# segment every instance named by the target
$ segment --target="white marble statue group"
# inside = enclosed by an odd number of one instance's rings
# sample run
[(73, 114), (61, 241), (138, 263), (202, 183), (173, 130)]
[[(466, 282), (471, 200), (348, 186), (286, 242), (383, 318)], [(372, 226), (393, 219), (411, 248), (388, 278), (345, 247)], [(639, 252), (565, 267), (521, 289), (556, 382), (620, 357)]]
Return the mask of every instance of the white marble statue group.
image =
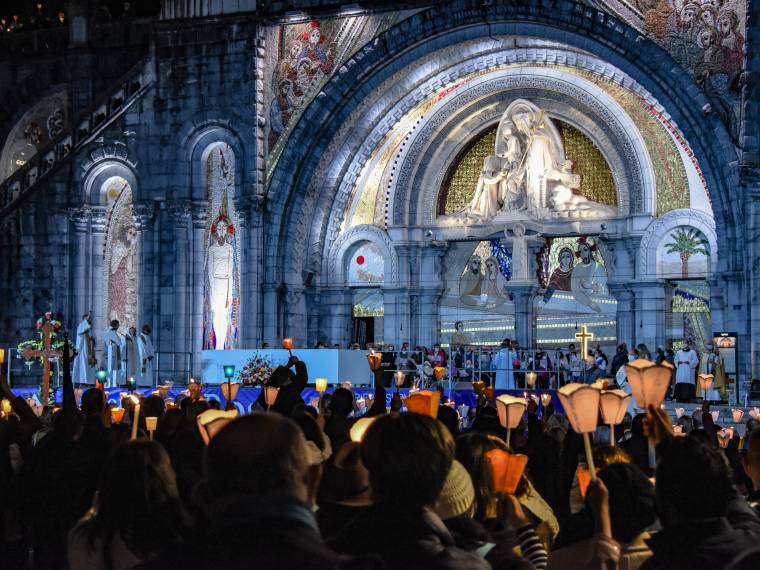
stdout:
[(467, 207), (455, 215), (456, 218), (477, 222), (489, 221), (498, 216), (508, 219), (586, 218), (609, 217), (617, 214), (617, 208), (590, 201), (572, 191), (580, 187), (580, 176), (572, 172), (572, 161), (566, 160), (562, 139), (556, 127), (548, 116), (532, 102), (518, 99), (508, 106), (498, 126), (494, 154), (486, 157), (473, 198)]
[[(139, 335), (135, 327), (131, 327), (123, 334), (119, 332), (120, 321), (114, 320), (110, 324), (110, 329), (103, 335), (104, 351), (104, 368), (107, 374), (106, 387), (114, 387), (126, 384), (128, 379), (133, 379), (135, 386), (154, 384), (156, 352), (151, 339), (151, 326), (144, 325)], [(80, 384), (94, 384), (96, 367), (95, 347), (92, 335), (92, 322), (90, 314), (86, 314), (78, 326), (76, 336), (76, 355), (73, 368), (73, 382)]]

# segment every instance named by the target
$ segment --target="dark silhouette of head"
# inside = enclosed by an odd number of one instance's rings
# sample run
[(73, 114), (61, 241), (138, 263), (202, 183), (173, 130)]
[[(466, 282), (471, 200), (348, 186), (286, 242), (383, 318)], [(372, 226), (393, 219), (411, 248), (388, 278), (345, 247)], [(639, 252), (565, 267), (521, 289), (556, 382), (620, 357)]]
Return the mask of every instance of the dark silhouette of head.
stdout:
[(660, 456), (656, 471), (656, 492), (657, 506), (662, 522), (666, 526), (682, 521), (724, 516), (730, 499), (734, 492), (730, 472), (722, 453), (717, 449), (692, 437), (668, 439), (659, 446)]
[(376, 500), (396, 505), (404, 510), (415, 509), (434, 504), (446, 480), (454, 455), (454, 443), (450, 434), (443, 424), (430, 417), (412, 413), (399, 413), (379, 417), (369, 428), (362, 443), (362, 460), (370, 474), (370, 481), (373, 495)]

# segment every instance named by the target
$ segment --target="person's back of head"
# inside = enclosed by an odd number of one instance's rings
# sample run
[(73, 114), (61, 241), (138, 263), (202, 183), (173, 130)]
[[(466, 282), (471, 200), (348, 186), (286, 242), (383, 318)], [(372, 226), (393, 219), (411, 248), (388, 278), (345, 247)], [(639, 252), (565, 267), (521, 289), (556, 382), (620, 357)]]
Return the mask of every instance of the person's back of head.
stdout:
[(454, 441), (445, 426), (433, 418), (413, 413), (402, 413), (381, 416), (369, 427), (362, 444), (362, 460), (370, 473), (370, 481), (373, 495), (376, 500), (393, 504), (408, 510), (413, 510), (434, 504), (442, 489), (454, 457)]
[(95, 388), (90, 388), (83, 393), (81, 399), (81, 409), (83, 414), (87, 417), (100, 416), (103, 412), (106, 402), (105, 394), (102, 390)]
[(743, 458), (743, 465), (746, 475), (752, 480), (755, 491), (760, 491), (760, 427), (753, 430), (748, 436), (747, 451)]
[(156, 417), (162, 420), (165, 414), (165, 402), (160, 396), (153, 394), (144, 399), (141, 405), (142, 409), (141, 414), (142, 417)]
[(492, 516), (495, 505), (496, 493), (490, 467), (486, 454), (493, 449), (508, 450), (506, 444), (498, 438), (481, 433), (470, 432), (457, 438), (456, 443), (456, 458), (470, 474), (475, 494), (475, 518), (482, 521)]
[(142, 559), (147, 559), (154, 553), (180, 540), (187, 527), (178, 492), (175, 474), (168, 455), (162, 446), (154, 441), (135, 440), (124, 443), (117, 447), (104, 466), (97, 495), (97, 514), (91, 525), (85, 527), (89, 537), (100, 536), (107, 545), (116, 533), (125, 541), (132, 552)]
[(337, 418), (346, 418), (353, 410), (353, 404), (354, 402), (353, 395), (350, 390), (341, 387), (334, 390), (330, 402), (330, 416)]
[(616, 462), (600, 470), (597, 476), (603, 481), (609, 492), (609, 503), (613, 537), (621, 543), (629, 543), (656, 521), (654, 486), (639, 468), (629, 462)]
[(627, 453), (618, 446), (606, 445), (595, 446), (593, 450), (593, 456), (594, 464), (597, 469), (603, 469), (608, 466), (617, 463), (631, 463), (631, 458)]
[(456, 438), (459, 433), (459, 415), (455, 409), (448, 405), (441, 405), (438, 409), (437, 419), (446, 426), (453, 438)]
[(692, 437), (679, 437), (664, 441), (658, 448), (660, 456), (656, 471), (656, 494), (658, 509), (664, 526), (687, 520), (721, 517), (725, 515), (728, 502), (734, 493), (730, 472), (725, 460), (720, 451)]
[(638, 414), (633, 417), (631, 425), (631, 434), (633, 437), (642, 438), (644, 437), (644, 419), (646, 418), (646, 414)]
[(308, 465), (305, 438), (300, 428), (291, 420), (282, 415), (259, 413), (238, 418), (222, 429), (210, 442), (204, 460), (204, 486), (209, 499), (213, 501), (221, 497), (239, 494), (263, 496), (275, 494), (292, 496), (305, 501), (308, 495), (305, 475)]

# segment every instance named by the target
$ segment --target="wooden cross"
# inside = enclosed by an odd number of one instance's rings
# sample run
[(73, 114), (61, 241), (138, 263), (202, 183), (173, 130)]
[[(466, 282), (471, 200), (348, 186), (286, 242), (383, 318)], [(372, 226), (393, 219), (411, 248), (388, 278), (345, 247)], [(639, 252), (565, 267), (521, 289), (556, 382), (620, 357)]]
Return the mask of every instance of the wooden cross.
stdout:
[(587, 346), (588, 348), (588, 342), (594, 338), (594, 334), (588, 331), (587, 325), (581, 325), (581, 332), (574, 333), (575, 338), (579, 340), (581, 345), (581, 351), (582, 359), (586, 359), (588, 355)]
[(47, 322), (42, 326), (43, 344), (43, 350), (37, 350), (27, 349), (21, 354), (25, 360), (31, 360), (34, 358), (41, 358), (43, 363), (42, 396), (42, 405), (48, 405), (49, 401), (50, 371), (50, 360), (54, 358), (61, 358), (62, 352), (51, 349), (52, 341), (52, 335), (55, 330), (54, 324)]

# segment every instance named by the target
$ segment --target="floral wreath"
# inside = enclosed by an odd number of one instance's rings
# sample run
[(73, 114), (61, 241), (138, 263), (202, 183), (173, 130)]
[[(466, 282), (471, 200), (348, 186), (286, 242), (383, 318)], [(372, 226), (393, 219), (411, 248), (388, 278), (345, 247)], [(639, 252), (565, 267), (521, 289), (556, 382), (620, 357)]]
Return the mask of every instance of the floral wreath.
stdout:
[(36, 322), (35, 326), (37, 330), (41, 330), (45, 323), (49, 323), (53, 325), (56, 331), (62, 326), (61, 322), (57, 320), (52, 318), (53, 316), (52, 312), (46, 312), (43, 317), (40, 317)]
[[(311, 21), (309, 27), (310, 28), (303, 32), (303, 40), (308, 42), (312, 29), (320, 29), (320, 23), (317, 21)], [(320, 38), (319, 43), (323, 43), (326, 39), (325, 35), (320, 34)]]
[(227, 216), (221, 213), (214, 221), (211, 225), (210, 231), (212, 235), (216, 235), (217, 231), (217, 224), (222, 223), (222, 222), (227, 224), (227, 230), (229, 234), (235, 234), (235, 228)]
[[(597, 252), (597, 247), (595, 243), (591, 244), (588, 241), (588, 236), (582, 236), (578, 238), (577, 243), (579, 246), (584, 245), (588, 246), (591, 252)], [(581, 255), (579, 250), (575, 250), (575, 258), (580, 258)]]

